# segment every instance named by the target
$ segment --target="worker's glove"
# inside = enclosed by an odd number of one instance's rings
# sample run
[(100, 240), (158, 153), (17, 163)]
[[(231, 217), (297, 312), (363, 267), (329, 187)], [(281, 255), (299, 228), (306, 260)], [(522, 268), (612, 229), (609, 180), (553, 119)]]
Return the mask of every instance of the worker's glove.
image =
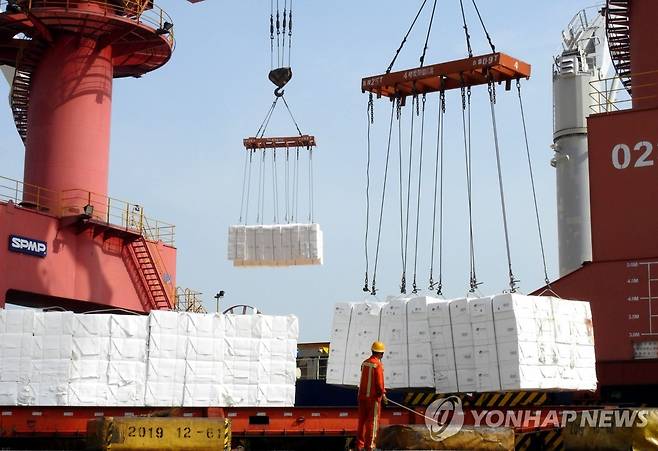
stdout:
[(385, 394), (384, 396), (383, 394), (383, 396), (382, 400), (384, 405), (388, 405), (389, 400), (388, 399)]

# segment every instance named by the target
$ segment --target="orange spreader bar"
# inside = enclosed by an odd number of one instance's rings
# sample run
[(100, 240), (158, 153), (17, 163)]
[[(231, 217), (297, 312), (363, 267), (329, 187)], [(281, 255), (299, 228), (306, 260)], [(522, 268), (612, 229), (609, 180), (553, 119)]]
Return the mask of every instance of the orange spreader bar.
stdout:
[(391, 98), (403, 97), (445, 90), (458, 89), (463, 87), (487, 84), (490, 79), (496, 82), (501, 82), (531, 77), (531, 65), (503, 53), (495, 53), (397, 72), (364, 78), (362, 82), (362, 92), (372, 92), (379, 97), (383, 96)]
[(292, 148), (304, 147), (308, 148), (315, 147), (316, 145), (315, 137), (310, 135), (299, 135), (301, 136), (289, 137), (274, 137), (260, 138), (252, 137), (244, 139), (243, 143), (247, 150), (260, 149)]

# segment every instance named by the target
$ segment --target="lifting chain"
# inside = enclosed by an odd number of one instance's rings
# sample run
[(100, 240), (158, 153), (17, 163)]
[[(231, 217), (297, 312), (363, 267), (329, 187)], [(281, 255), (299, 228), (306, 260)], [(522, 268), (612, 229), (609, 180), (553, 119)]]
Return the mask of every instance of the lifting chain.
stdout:
[(367, 120), (368, 124), (367, 133), (367, 153), (366, 176), (366, 214), (365, 237), (365, 277), (363, 291), (365, 292), (369, 292), (369, 277), (368, 273), (369, 269), (368, 241), (369, 233), (370, 195), (370, 175), (371, 153), (371, 127), (374, 122), (374, 105), (373, 94), (370, 92), (367, 108)]
[(490, 77), (488, 84), (488, 88), (490, 103), (494, 140), (498, 177), (501, 205), (505, 238), (506, 251), (507, 255), (508, 265), (509, 285), (511, 294), (517, 291), (519, 280), (515, 278), (512, 268), (511, 250), (506, 207), (504, 192), (502, 169), (496, 117), (495, 111), (496, 97), (496, 91), (494, 82)]

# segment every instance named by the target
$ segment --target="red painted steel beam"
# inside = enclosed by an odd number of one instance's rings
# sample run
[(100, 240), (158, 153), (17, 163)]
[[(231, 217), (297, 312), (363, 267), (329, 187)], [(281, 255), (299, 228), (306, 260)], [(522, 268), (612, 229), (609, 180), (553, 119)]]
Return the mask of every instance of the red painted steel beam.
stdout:
[[(226, 409), (227, 417), (231, 420), (233, 436), (280, 436), (284, 435), (293, 436), (348, 436), (356, 434), (358, 421), (358, 409), (354, 407), (337, 408), (319, 407), (315, 408), (244, 408)], [(409, 424), (414, 422), (414, 415), (401, 409), (383, 409), (380, 423), (381, 427), (392, 425)]]
[(363, 78), (362, 83), (362, 92), (373, 92), (379, 97), (395, 98), (461, 88), (463, 86), (472, 86), (486, 84), (491, 80), (497, 82), (529, 78), (531, 74), (531, 65), (503, 53), (494, 53), (480, 56), (401, 71)]
[[(176, 416), (207, 418), (223, 417), (224, 412), (231, 421), (233, 436), (240, 437), (275, 436), (352, 436), (356, 434), (358, 419), (358, 409), (354, 407), (291, 408), (190, 408), (176, 409), (171, 415)], [(166, 409), (136, 407), (2, 407), (0, 419), (0, 437), (27, 437), (56, 435), (73, 437), (86, 434), (87, 422), (101, 417), (146, 416)], [(554, 415), (550, 414), (551, 410), (562, 412), (566, 410), (584, 410), (584, 406), (537, 407), (528, 405), (525, 409), (532, 412), (532, 416), (514, 429), (518, 433), (552, 429), (559, 426)], [(379, 427), (409, 424), (423, 424), (426, 420), (421, 416), (398, 408), (383, 408)], [(474, 410), (465, 408), (464, 424), (474, 425)], [(517, 411), (521, 410), (493, 407), (488, 410)], [(424, 414), (424, 407), (415, 410), (420, 414)], [(483, 409), (474, 409), (481, 413)]]
[(308, 148), (315, 147), (317, 144), (314, 136), (308, 135), (299, 135), (301, 136), (289, 137), (274, 137), (260, 138), (252, 137), (244, 139), (243, 143), (247, 150), (262, 149), (291, 148), (305, 147)]

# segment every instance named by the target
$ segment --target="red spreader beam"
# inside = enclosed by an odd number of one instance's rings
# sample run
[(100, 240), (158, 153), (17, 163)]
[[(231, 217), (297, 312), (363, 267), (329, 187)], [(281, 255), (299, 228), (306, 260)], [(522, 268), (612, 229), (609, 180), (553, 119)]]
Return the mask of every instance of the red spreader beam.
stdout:
[(471, 86), (487, 84), (490, 80), (496, 82), (504, 82), (531, 77), (531, 65), (503, 53), (491, 54), (453, 61), (422, 67), (364, 78), (362, 82), (362, 92), (371, 92), (381, 97), (397, 98)]
[(243, 143), (247, 150), (262, 149), (291, 148), (296, 148), (303, 147), (308, 148), (315, 147), (316, 145), (315, 137), (310, 135), (299, 135), (301, 136), (289, 137), (274, 137), (260, 138), (252, 137), (244, 139)]

